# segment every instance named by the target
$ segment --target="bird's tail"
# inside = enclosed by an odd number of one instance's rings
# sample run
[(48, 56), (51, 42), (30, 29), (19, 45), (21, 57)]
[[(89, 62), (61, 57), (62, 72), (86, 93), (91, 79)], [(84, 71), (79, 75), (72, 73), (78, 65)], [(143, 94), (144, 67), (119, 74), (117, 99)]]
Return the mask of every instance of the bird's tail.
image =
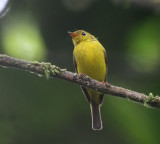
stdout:
[(91, 101), (90, 104), (91, 111), (92, 121), (92, 129), (95, 130), (101, 130), (102, 128), (101, 111), (100, 113), (100, 104), (94, 103), (96, 102)]

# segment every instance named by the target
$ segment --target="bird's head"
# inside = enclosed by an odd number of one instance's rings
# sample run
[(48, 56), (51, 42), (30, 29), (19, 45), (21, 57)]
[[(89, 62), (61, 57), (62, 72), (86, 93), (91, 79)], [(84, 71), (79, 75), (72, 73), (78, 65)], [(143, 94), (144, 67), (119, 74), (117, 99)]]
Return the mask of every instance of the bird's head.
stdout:
[(94, 36), (87, 32), (83, 30), (77, 30), (79, 31), (72, 32), (68, 32), (69, 34), (72, 38), (72, 40), (75, 46), (76, 45), (80, 43), (80, 42), (95, 41), (97, 40)]

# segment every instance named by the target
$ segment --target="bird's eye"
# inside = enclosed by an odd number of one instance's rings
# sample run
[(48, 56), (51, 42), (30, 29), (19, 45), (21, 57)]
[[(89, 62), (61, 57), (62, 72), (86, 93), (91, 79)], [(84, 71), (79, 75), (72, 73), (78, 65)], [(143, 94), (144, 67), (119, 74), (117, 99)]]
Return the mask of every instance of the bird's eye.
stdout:
[(82, 32), (82, 35), (86, 35), (86, 33)]

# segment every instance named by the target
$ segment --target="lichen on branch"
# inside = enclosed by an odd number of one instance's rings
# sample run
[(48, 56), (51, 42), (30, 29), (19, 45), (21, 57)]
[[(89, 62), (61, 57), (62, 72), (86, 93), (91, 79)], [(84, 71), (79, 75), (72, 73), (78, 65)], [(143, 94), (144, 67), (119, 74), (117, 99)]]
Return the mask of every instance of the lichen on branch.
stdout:
[(149, 95), (145, 95), (145, 94), (129, 90), (128, 89), (112, 85), (108, 83), (98, 82), (100, 81), (95, 80), (88, 76), (75, 73), (65, 70), (67, 69), (62, 69), (50, 63), (41, 62), (32, 62), (19, 59), (15, 58), (5, 55), (0, 54), (0, 66), (5, 67), (17, 68), (23, 70), (31, 72), (36, 74), (40, 76), (45, 76), (48, 78), (56, 77), (79, 85), (93, 89), (97, 91), (105, 94), (109, 94), (113, 96), (129, 99), (129, 100), (140, 103), (147, 107), (160, 108), (160, 97), (158, 96), (153, 96), (153, 94), (151, 92)]

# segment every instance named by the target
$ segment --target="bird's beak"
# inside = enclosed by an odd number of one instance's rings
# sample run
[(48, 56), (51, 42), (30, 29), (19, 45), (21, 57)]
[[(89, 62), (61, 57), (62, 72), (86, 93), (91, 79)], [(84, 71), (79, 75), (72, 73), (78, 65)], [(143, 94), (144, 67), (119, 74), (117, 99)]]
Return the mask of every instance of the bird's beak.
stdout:
[(77, 34), (73, 32), (69, 32), (68, 30), (68, 34), (73, 38), (77, 36)]

